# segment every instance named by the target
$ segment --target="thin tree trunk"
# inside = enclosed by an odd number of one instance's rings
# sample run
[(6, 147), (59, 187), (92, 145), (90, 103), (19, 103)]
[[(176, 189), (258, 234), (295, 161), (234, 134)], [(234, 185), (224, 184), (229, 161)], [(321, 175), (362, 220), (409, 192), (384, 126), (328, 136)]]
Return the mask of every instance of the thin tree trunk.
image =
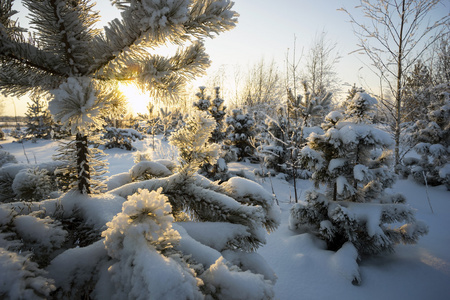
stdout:
[(90, 168), (88, 162), (88, 141), (87, 136), (77, 133), (76, 136), (76, 141), (77, 169), (78, 187), (79, 191), (84, 194), (91, 194), (90, 187)]
[(396, 105), (396, 117), (395, 140), (395, 166), (397, 167), (400, 163), (400, 150), (401, 116), (402, 92), (402, 78), (403, 72), (402, 68), (403, 50), (403, 32), (405, 21), (405, 0), (402, 0), (402, 8), (401, 23), (399, 41), (398, 51), (397, 66), (398, 70), (397, 71), (397, 82)]
[(298, 203), (298, 196), (297, 192), (296, 175), (297, 171), (296, 164), (296, 159), (293, 154), (294, 154), (294, 150), (295, 149), (291, 150), (292, 168), (293, 181), (294, 189), (295, 203)]

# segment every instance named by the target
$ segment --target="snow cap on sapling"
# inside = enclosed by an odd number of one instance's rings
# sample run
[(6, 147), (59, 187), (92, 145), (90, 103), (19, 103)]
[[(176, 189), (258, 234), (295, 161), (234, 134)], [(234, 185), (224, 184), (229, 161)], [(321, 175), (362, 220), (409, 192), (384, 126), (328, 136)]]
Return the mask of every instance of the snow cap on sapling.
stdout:
[(104, 102), (105, 99), (100, 99), (100, 93), (90, 78), (86, 77), (70, 77), (57, 88), (51, 91), (54, 97), (54, 99), (49, 102), (49, 109), (56, 121), (61, 121), (66, 127), (70, 127), (72, 134), (80, 133), (88, 131), (91, 127), (100, 128), (104, 123), (100, 117), (102, 110), (105, 109)]

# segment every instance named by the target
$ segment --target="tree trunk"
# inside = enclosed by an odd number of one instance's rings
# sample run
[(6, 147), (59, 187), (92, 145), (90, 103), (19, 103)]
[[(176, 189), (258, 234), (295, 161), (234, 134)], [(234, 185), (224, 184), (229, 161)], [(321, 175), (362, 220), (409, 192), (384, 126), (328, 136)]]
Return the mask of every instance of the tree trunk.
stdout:
[(396, 106), (396, 118), (395, 123), (396, 121), (395, 134), (395, 168), (400, 164), (400, 145), (401, 121), (402, 87), (402, 81), (403, 71), (402, 67), (403, 53), (403, 32), (405, 21), (405, 0), (402, 0), (402, 8), (401, 23), (399, 41), (398, 47), (397, 68), (397, 77)]
[(76, 151), (77, 161), (77, 168), (78, 188), (81, 193), (86, 194), (91, 194), (90, 187), (90, 170), (88, 162), (88, 157), (89, 153), (88, 146), (88, 141), (87, 136), (77, 133), (76, 136), (76, 147), (77, 153)]

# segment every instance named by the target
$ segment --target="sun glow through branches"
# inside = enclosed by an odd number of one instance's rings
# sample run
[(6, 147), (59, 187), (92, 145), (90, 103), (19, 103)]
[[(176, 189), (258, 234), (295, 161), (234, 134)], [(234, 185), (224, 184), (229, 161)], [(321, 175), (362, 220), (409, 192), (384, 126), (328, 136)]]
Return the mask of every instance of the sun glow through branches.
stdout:
[(143, 114), (147, 114), (148, 112), (147, 108), (148, 104), (152, 101), (152, 98), (133, 84), (119, 83), (119, 89), (125, 96), (128, 101), (127, 107), (130, 113), (136, 115), (139, 113)]

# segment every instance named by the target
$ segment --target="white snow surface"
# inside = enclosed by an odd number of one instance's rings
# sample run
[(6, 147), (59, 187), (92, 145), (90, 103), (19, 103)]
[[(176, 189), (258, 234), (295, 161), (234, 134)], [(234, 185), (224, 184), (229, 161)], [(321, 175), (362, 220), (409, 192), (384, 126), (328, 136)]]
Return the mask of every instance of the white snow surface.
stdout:
[[(364, 299), (368, 300), (389, 299), (431, 299), (440, 300), (449, 299), (450, 291), (450, 206), (450, 194), (444, 186), (432, 187), (427, 188), (408, 179), (399, 179), (392, 188), (392, 192), (404, 194), (408, 204), (417, 209), (416, 218), (425, 222), (429, 227), (429, 234), (423, 237), (414, 245), (397, 245), (395, 253), (368, 258), (363, 258), (359, 264), (360, 286), (352, 285), (350, 278), (356, 275), (357, 270), (351, 245), (347, 245), (337, 252), (326, 250), (325, 243), (309, 234), (291, 231), (288, 227), (289, 211), (293, 204), (293, 185), (278, 177), (271, 180), (255, 178), (271, 194), (272, 185), (281, 210), (281, 224), (278, 229), (267, 236), (267, 244), (257, 251), (273, 269), (278, 278), (274, 287), (275, 299), (285, 300), (298, 299)], [(65, 208), (78, 204), (83, 207), (90, 221), (101, 228), (122, 210), (123, 197), (111, 196), (110, 203), (103, 203), (101, 207), (90, 206), (88, 199), (74, 199), (68, 195), (62, 201)], [(208, 266), (212, 266), (215, 275), (239, 281), (239, 277), (233, 278), (220, 259), (220, 253), (208, 247), (202, 246), (205, 252), (203, 258), (209, 262), (201, 261), (202, 255), (199, 251), (202, 245), (187, 235), (182, 227), (174, 223), (174, 227), (181, 235), (179, 250), (195, 248), (198, 256), (194, 258)], [(129, 171), (132, 166), (135, 153), (120, 149), (106, 150), (110, 167), (109, 176)], [(49, 162), (57, 147), (57, 141), (38, 141), (37, 143), (25, 142), (23, 146), (28, 156), (37, 153), (36, 157), (37, 163)], [(19, 163), (27, 163), (23, 152), (22, 145), (9, 139), (0, 142), (1, 147), (16, 157)], [(247, 163), (234, 163), (228, 165), (231, 172), (243, 170), (245, 174), (250, 174), (260, 166)], [(298, 193), (302, 201), (306, 190), (312, 186), (311, 182), (299, 179), (297, 183)], [(144, 152), (150, 149), (148, 139), (133, 143), (138, 150)], [(65, 270), (57, 268), (57, 260), (49, 269), (51, 274), (62, 274)], [(98, 248), (93, 253), (103, 251), (100, 242), (89, 247)], [(61, 262), (61, 266), (70, 266), (70, 256), (67, 252), (67, 262)], [(162, 143), (158, 151), (171, 149)], [(85, 257), (85, 263), (89, 263), (90, 257)], [(430, 203), (433, 208), (434, 214), (430, 210)], [(160, 278), (168, 278), (169, 273)], [(248, 286), (248, 291), (252, 291), (252, 286)], [(108, 212), (99, 210), (107, 208)], [(380, 139), (388, 141), (384, 136)], [(232, 291), (224, 290), (224, 294)], [(74, 267), (70, 272), (76, 272)], [(232, 256), (225, 259), (232, 260)], [(170, 157), (166, 152), (165, 157)], [(85, 202), (80, 205), (79, 201)], [(6, 215), (0, 214), (2, 218)]]

